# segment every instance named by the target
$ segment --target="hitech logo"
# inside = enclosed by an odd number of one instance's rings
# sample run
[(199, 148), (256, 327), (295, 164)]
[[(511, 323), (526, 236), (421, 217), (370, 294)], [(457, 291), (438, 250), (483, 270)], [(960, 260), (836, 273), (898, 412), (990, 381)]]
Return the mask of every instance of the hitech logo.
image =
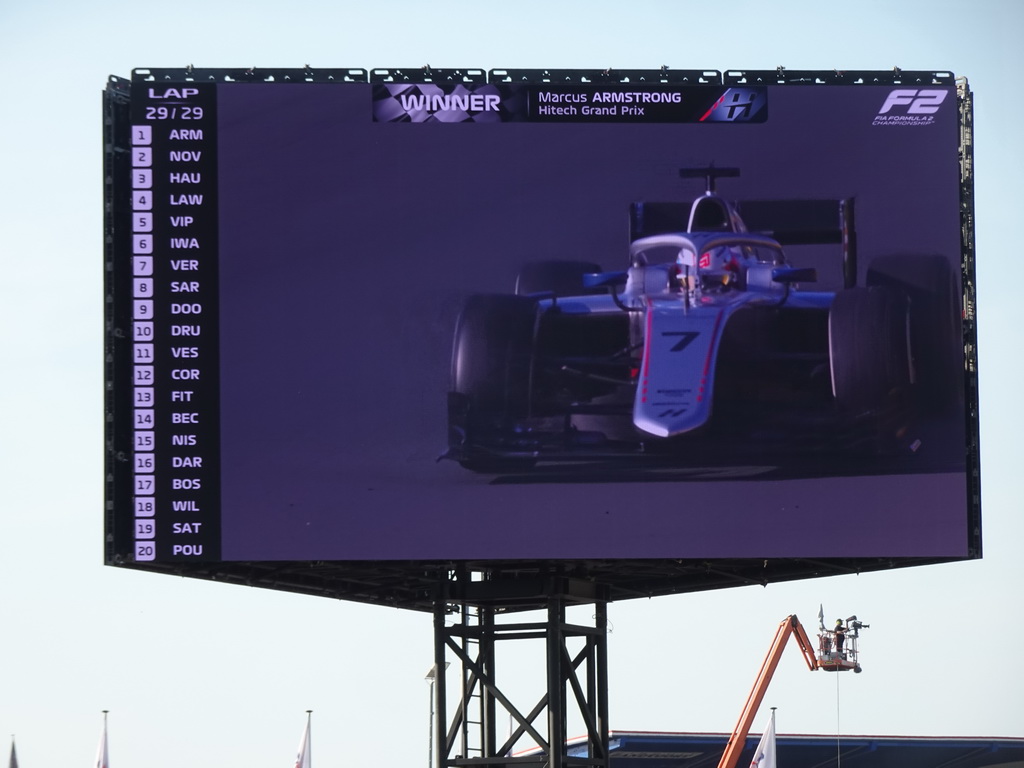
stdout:
[(947, 95), (948, 91), (944, 89), (893, 89), (887, 96), (878, 114), (874, 118), (873, 125), (890, 125), (917, 126), (934, 124), (936, 114)]
[(700, 119), (699, 122), (763, 122), (766, 118), (766, 107), (767, 99), (763, 88), (728, 88), (714, 103)]

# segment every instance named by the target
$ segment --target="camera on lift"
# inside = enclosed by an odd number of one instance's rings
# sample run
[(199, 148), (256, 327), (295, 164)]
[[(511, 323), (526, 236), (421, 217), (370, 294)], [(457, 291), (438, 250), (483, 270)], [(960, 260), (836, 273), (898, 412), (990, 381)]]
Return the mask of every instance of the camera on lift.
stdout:
[(852, 616), (847, 618), (847, 623), (851, 629), (853, 629), (855, 632), (865, 628), (870, 628), (870, 625), (860, 622), (855, 614)]

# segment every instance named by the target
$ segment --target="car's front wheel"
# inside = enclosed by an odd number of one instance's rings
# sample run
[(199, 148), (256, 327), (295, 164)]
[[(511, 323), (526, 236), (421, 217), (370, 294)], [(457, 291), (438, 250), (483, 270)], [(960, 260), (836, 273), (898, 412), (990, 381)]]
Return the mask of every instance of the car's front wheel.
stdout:
[(521, 468), (534, 462), (518, 456), (502, 457), (504, 452), (515, 454), (515, 435), (517, 427), (530, 413), (534, 362), (534, 344), (538, 319), (538, 308), (535, 300), (520, 296), (496, 295), (476, 295), (468, 299), (457, 322), (452, 359), (452, 394), (449, 409), (452, 448), (457, 451), (462, 465), (476, 471), (496, 471)]

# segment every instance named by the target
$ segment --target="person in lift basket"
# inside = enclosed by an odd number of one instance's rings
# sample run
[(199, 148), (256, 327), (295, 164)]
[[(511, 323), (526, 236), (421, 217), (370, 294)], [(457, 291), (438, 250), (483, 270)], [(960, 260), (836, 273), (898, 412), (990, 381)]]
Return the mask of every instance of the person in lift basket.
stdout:
[(845, 658), (843, 650), (847, 629), (843, 624), (842, 619), (837, 619), (835, 628), (834, 628), (836, 652), (841, 656)]

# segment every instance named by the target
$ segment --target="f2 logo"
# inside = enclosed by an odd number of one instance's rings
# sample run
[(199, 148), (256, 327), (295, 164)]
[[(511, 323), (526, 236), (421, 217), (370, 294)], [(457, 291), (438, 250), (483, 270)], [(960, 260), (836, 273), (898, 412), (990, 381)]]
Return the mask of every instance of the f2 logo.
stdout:
[(948, 91), (940, 89), (897, 89), (891, 91), (878, 114), (887, 114), (891, 108), (897, 106), (907, 106), (906, 113), (914, 115), (933, 114), (937, 112), (940, 104), (944, 101)]

